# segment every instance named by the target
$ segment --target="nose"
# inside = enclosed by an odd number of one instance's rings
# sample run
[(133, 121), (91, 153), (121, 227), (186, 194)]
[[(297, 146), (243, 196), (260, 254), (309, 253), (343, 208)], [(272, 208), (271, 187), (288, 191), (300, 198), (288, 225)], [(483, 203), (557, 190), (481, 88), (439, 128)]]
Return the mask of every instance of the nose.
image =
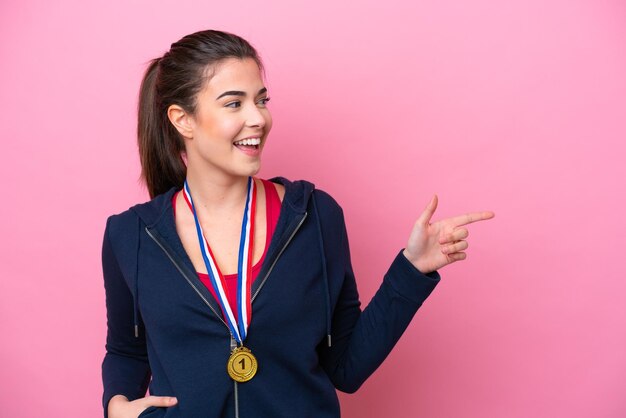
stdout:
[(263, 128), (266, 123), (266, 119), (264, 113), (254, 104), (249, 106), (248, 105), (248, 109), (246, 113), (246, 125), (249, 127), (256, 127)]

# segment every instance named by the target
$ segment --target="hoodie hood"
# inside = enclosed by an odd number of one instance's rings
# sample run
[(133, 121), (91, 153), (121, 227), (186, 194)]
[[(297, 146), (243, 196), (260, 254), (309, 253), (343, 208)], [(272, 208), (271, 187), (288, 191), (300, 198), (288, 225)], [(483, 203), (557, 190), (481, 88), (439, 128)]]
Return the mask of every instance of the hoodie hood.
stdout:
[[(285, 194), (283, 204), (283, 209), (286, 205), (296, 214), (302, 214), (306, 212), (315, 186), (313, 183), (303, 180), (291, 181), (283, 177), (276, 177), (269, 179), (272, 182), (280, 184), (285, 187)], [(137, 214), (148, 227), (153, 227), (163, 219), (168, 210), (172, 210), (171, 202), (173, 195), (179, 188), (173, 187), (166, 192), (145, 203), (138, 204), (129, 208)]]

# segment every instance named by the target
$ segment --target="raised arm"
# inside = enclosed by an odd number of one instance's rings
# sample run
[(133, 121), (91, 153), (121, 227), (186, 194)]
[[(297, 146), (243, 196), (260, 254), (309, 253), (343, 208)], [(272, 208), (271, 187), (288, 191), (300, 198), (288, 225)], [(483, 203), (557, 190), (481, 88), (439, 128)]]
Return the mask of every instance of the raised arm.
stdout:
[(340, 219), (341, 236), (339, 249), (330, 249), (337, 252), (343, 261), (343, 284), (332, 316), (332, 346), (319, 345), (321, 363), (337, 389), (350, 393), (356, 391), (384, 360), (395, 345), (419, 308), (441, 279), (436, 269), (465, 257), (461, 252), (468, 245), (463, 239), (467, 237), (467, 231), (461, 226), (474, 221), (493, 217), (493, 213), (473, 213), (430, 224), (437, 203), (435, 196), (421, 215), (412, 231), (407, 248), (399, 252), (391, 264), (380, 287), (366, 308), (361, 313), (359, 297), (351, 263), (348, 240), (342, 213)]

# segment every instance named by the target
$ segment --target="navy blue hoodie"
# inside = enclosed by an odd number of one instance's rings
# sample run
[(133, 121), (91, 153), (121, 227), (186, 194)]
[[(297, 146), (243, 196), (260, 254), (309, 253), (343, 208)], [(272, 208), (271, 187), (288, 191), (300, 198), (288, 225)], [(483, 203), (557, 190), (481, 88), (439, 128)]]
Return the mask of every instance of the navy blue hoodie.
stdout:
[(270, 179), (286, 187), (278, 222), (262, 267), (252, 286), (252, 319), (245, 344), (258, 359), (258, 372), (250, 382), (236, 383), (227, 375), (226, 366), (233, 343), (229, 330), (222, 318), (218, 303), (200, 280), (177, 234), (171, 202), (175, 187), (151, 200), (108, 218), (104, 235), (102, 254), (108, 325), (105, 357), (102, 364), (104, 413), (112, 395), (121, 394), (132, 400), (145, 396), (148, 387), (152, 395), (177, 397), (179, 403), (169, 408), (149, 407), (139, 417), (215, 417), (242, 418), (265, 417), (335, 418), (341, 416), (336, 390), (355, 392), (384, 360), (410, 322), (415, 313), (441, 279), (437, 271), (423, 275), (399, 252), (385, 276), (380, 288), (362, 312), (350, 258), (349, 247), (342, 209), (332, 197), (305, 181), (291, 182), (283, 178)]

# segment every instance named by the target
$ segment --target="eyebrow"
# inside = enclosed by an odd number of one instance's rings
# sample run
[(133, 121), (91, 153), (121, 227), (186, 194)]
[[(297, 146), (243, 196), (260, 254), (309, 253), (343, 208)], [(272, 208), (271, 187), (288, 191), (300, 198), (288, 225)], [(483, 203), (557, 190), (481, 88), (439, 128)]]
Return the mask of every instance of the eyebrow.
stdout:
[[(216, 100), (217, 100), (225, 96), (231, 95), (236, 96), (246, 96), (246, 93), (242, 91), (226, 91), (217, 97)], [(257, 95), (267, 92), (267, 88), (263, 87), (265, 88), (261, 88), (258, 92)]]

